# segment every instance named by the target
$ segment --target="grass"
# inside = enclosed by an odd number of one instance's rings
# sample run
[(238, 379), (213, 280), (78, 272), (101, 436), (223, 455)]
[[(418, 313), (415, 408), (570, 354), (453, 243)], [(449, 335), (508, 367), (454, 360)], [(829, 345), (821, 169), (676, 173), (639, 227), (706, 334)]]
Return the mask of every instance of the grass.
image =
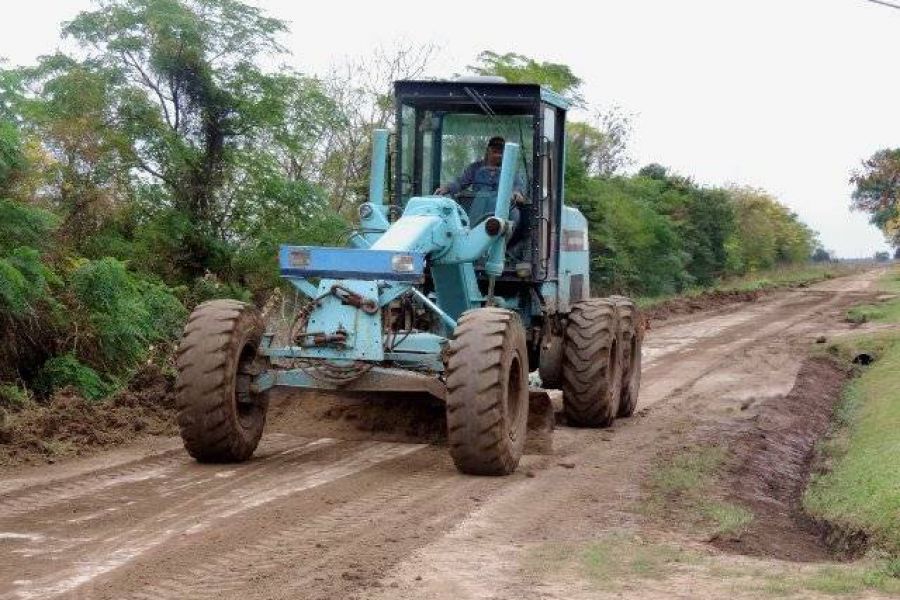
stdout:
[[(882, 331), (871, 335), (856, 336), (839, 340), (827, 348), (832, 354), (845, 358), (864, 352), (870, 353), (877, 360), (848, 385), (836, 413), (831, 433), (821, 447), (826, 462), (827, 472), (814, 474), (804, 497), (804, 507), (813, 516), (829, 523), (840, 532), (864, 532), (874, 545), (891, 556), (900, 556), (900, 410), (900, 331)], [(851, 313), (862, 318), (900, 324), (900, 299), (894, 299), (876, 306), (857, 307)], [(880, 284), (885, 290), (900, 290), (900, 275), (896, 271), (888, 274)], [(900, 562), (895, 562), (895, 570), (900, 576)]]
[(836, 263), (814, 264), (809, 264), (778, 268), (751, 273), (743, 276), (723, 279), (713, 286), (691, 288), (679, 294), (638, 298), (637, 302), (640, 307), (647, 308), (677, 297), (689, 297), (698, 296), (712, 291), (717, 292), (744, 292), (766, 290), (810, 284), (849, 274), (861, 267)]
[(866, 532), (875, 543), (893, 554), (900, 554), (900, 409), (900, 335), (894, 334), (896, 338), (890, 343), (882, 338), (883, 349), (880, 358), (846, 389), (842, 403), (837, 412), (834, 430), (824, 448), (832, 462), (829, 472), (814, 476), (805, 496), (804, 505), (809, 513), (844, 530)]
[(709, 536), (733, 535), (743, 530), (752, 521), (752, 513), (742, 507), (716, 498), (714, 492), (717, 487), (717, 474), (728, 458), (727, 450), (718, 446), (692, 447), (667, 458), (655, 466), (649, 480), (649, 493), (644, 502), (644, 508), (647, 513), (661, 517), (677, 516), (693, 527), (702, 527)]
[(629, 531), (616, 531), (589, 542), (558, 544), (545, 544), (531, 550), (525, 558), (524, 565), (531, 573), (545, 575), (551, 572), (565, 570), (576, 573), (602, 589), (618, 589), (620, 585), (638, 580), (663, 580), (674, 574), (681, 567), (699, 564), (704, 560), (702, 554), (669, 544), (646, 540)]
[(581, 568), (589, 579), (606, 587), (618, 581), (633, 579), (650, 579), (661, 580), (672, 574), (672, 570), (680, 565), (696, 564), (700, 558), (697, 554), (675, 546), (645, 541), (633, 535), (625, 534), (613, 534), (586, 546), (579, 555)]
[(900, 594), (900, 581), (897, 577), (892, 562), (875, 560), (848, 564), (835, 564), (800, 570), (790, 569), (775, 572), (769, 571), (759, 574), (762, 581), (761, 589), (767, 595), (779, 597), (792, 596), (806, 592), (815, 592), (830, 596), (859, 595), (868, 591), (876, 591), (892, 595)]
[[(877, 304), (866, 304), (853, 307), (847, 312), (847, 320), (854, 323), (877, 322), (900, 323), (900, 298), (892, 298)], [(900, 273), (892, 271), (879, 281), (878, 286), (880, 290), (890, 293), (900, 294)]]
[(629, 531), (616, 531), (588, 543), (577, 542), (545, 544), (532, 548), (523, 558), (523, 567), (534, 576), (544, 579), (551, 573), (557, 573), (567, 580), (581, 576), (596, 589), (616, 593), (624, 589), (665, 589), (668, 580), (688, 577), (701, 596), (726, 597), (735, 592), (764, 597), (786, 597), (807, 596), (811, 593), (830, 596), (858, 596), (870, 590), (890, 595), (900, 594), (900, 564), (886, 560), (866, 559), (850, 564), (815, 565), (742, 559), (737, 562), (723, 562), (720, 555), (699, 549), (689, 549), (668, 542), (645, 539)]

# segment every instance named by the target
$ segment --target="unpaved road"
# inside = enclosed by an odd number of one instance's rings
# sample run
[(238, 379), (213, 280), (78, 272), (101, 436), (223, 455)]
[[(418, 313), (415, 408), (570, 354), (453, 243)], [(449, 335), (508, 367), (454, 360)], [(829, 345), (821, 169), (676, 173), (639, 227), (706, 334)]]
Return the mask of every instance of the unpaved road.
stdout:
[[(202, 466), (189, 459), (176, 439), (157, 440), (61, 464), (5, 472), (0, 485), (0, 598), (322, 598), (417, 598), (440, 599), (595, 598), (604, 593), (588, 583), (530, 566), (538, 550), (640, 527), (640, 484), (662, 439), (672, 435), (670, 424), (687, 412), (729, 415), (737, 406), (788, 392), (794, 381), (804, 353), (816, 336), (847, 328), (840, 321), (845, 308), (873, 294), (876, 271), (767, 297), (760, 301), (675, 319), (655, 326), (645, 341), (644, 382), (637, 416), (602, 431), (561, 428), (555, 432), (555, 455), (525, 457), (517, 473), (507, 478), (476, 478), (457, 475), (444, 447), (373, 440), (352, 441), (286, 433), (276, 420), (251, 462), (231, 466)], [(660, 593), (660, 597), (704, 595), (683, 585)]]

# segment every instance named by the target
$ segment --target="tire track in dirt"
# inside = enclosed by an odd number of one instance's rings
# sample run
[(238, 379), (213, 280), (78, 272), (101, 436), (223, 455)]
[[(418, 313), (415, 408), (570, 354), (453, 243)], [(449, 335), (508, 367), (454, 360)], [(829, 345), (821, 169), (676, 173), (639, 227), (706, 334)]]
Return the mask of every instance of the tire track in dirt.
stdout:
[[(21, 487), (0, 495), (0, 519), (5, 519), (45, 509), (86, 496), (98, 494), (116, 486), (132, 484), (151, 479), (163, 479), (177, 468), (191, 463), (181, 447), (149, 459), (135, 461), (57, 482), (47, 485), (38, 483)], [(296, 443), (296, 439), (285, 436), (279, 436), (267, 441), (264, 451), (277, 452), (285, 449)]]
[[(284, 497), (328, 483), (336, 479), (349, 476), (374, 465), (418, 450), (422, 446), (378, 443), (359, 444), (347, 455), (335, 461), (330, 459), (300, 463), (289, 473), (275, 474), (279, 461), (263, 462), (263, 474), (252, 468), (241, 477), (237, 476), (217, 486), (213, 486), (183, 502), (174, 505), (141, 521), (136, 525), (103, 540), (86, 540), (76, 564), (48, 575), (21, 583), (15, 591), (0, 598), (44, 598), (68, 592), (120, 567), (177, 536), (192, 536), (208, 530), (217, 522), (226, 521), (240, 512), (249, 511)], [(311, 454), (325, 447), (337, 444), (336, 440), (323, 439), (310, 442), (299, 448), (277, 455), (283, 465), (285, 460)], [(263, 481), (247, 481), (272, 474)]]
[[(404, 480), (396, 487), (388, 487), (274, 534), (258, 539), (215, 558), (182, 574), (158, 582), (130, 597), (140, 600), (198, 597), (218, 597), (246, 586), (250, 577), (263, 577), (287, 567), (294, 569), (296, 584), (304, 584), (331, 560), (330, 553), (324, 549), (335, 543), (359, 543), (365, 536), (365, 531), (376, 518), (391, 516), (385, 513), (385, 507), (390, 506), (395, 518), (418, 502), (422, 496), (439, 496), (455, 485), (454, 478), (436, 477), (434, 473), (419, 472)], [(308, 560), (318, 553), (319, 559)]]

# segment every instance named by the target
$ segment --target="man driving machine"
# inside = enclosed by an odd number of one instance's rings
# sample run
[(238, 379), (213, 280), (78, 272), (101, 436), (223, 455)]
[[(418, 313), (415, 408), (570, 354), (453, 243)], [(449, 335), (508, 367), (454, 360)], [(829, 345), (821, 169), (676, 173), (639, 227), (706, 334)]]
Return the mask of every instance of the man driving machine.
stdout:
[[(440, 186), (435, 190), (435, 194), (455, 196), (464, 190), (471, 187), (473, 192), (496, 192), (498, 188), (503, 152), (505, 141), (503, 137), (495, 136), (488, 141), (484, 157), (469, 164), (460, 176), (453, 182)], [(521, 178), (517, 173), (513, 186), (513, 198), (515, 203), (519, 204), (525, 201), (523, 193), (524, 184)]]

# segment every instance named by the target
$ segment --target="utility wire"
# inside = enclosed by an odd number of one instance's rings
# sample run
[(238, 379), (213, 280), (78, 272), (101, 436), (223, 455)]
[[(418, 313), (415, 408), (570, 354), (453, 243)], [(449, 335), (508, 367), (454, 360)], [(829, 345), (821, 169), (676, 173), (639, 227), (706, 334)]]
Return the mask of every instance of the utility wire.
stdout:
[(888, 7), (896, 9), (900, 9), (900, 4), (896, 4), (885, 0), (866, 0), (866, 1)]

